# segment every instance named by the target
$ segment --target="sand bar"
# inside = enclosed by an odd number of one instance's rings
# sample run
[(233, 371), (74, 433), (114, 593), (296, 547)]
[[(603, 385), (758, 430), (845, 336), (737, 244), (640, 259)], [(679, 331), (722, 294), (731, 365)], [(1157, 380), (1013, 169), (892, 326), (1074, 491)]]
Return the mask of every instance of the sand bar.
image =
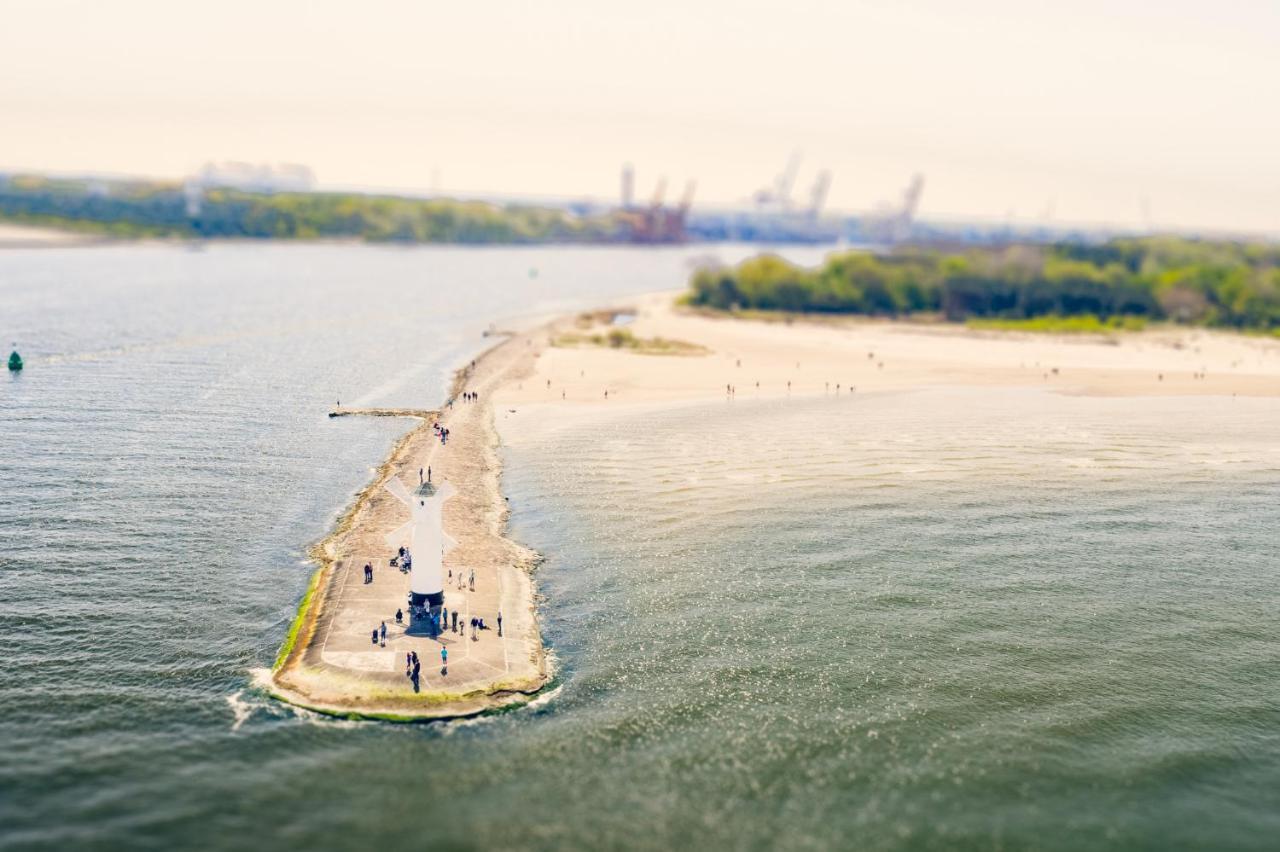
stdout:
[(62, 248), (101, 244), (110, 241), (109, 237), (92, 233), (5, 222), (0, 222), (0, 249), (13, 248)]
[[(927, 387), (1041, 387), (1057, 393), (1103, 396), (1193, 395), (1226, 397), (1280, 395), (1280, 339), (1197, 328), (1155, 327), (1149, 330), (1108, 335), (1072, 335), (973, 330), (960, 325), (847, 318), (744, 319), (699, 313), (675, 307), (675, 292), (649, 295), (622, 307), (635, 312), (627, 327), (638, 339), (665, 338), (706, 347), (705, 355), (643, 355), (623, 348), (549, 346), (526, 381), (499, 389), (500, 408), (547, 403), (566, 418), (577, 405), (711, 401), (725, 398), (731, 386), (736, 399), (799, 397), (908, 390)], [(547, 332), (535, 343), (546, 345), (555, 334)], [(581, 335), (602, 329), (578, 327)]]

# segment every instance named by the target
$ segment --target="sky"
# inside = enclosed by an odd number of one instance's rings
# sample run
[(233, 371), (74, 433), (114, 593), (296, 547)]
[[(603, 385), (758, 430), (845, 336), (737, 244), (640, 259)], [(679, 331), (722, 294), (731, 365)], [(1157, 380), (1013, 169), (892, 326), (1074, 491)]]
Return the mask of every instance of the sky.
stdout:
[(665, 175), (674, 194), (694, 178), (700, 203), (740, 203), (774, 180), (794, 151), (801, 154), (798, 194), (805, 195), (819, 168), (834, 172), (830, 205), (859, 212), (896, 199), (915, 172), (926, 176), (920, 215), (1280, 233), (1280, 2), (953, 0), (701, 0), (489, 2), (225, 0), (215, 3), (137, 0), (0, 0), (0, 170), (180, 177), (211, 161), (308, 164), (323, 186), (608, 199), (617, 194), (622, 163), (633, 163), (642, 198)]

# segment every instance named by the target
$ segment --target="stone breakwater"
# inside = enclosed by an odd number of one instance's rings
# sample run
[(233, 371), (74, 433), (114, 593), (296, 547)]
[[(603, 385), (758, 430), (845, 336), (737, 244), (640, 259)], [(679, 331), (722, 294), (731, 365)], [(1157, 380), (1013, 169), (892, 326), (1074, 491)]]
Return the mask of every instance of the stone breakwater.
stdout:
[[(504, 536), (508, 509), (499, 488), (500, 462), (491, 396), (502, 384), (527, 376), (540, 351), (545, 334), (516, 335), (491, 349), (456, 374), (451, 401), (439, 410), (396, 408), (335, 408), (328, 416), (384, 416), (413, 418), (420, 422), (396, 443), (371, 480), (327, 536), (310, 550), (318, 568), (265, 687), (276, 698), (317, 711), (343, 716), (405, 720), (463, 717), (526, 701), (549, 682), (547, 663), (536, 619), (532, 577), (537, 555)], [(432, 637), (411, 634), (393, 618), (397, 609), (406, 610), (409, 577), (387, 563), (394, 553), (385, 538), (409, 519), (406, 508), (383, 487), (393, 475), (413, 491), (429, 471), (433, 482), (451, 481), (459, 493), (444, 504), (443, 527), (459, 544), (445, 556), (445, 607), (458, 615), (459, 630)], [(407, 653), (416, 652), (422, 666), (418, 690), (405, 675)], [(487, 629), (474, 633), (466, 626), (474, 616), (483, 618)], [(386, 623), (386, 644), (370, 639)], [(434, 424), (450, 431), (447, 444), (439, 439)], [(373, 565), (373, 583), (365, 583), (364, 565)], [(464, 401), (464, 394), (477, 394), (477, 401)], [(502, 636), (498, 631), (498, 613), (502, 613)]]

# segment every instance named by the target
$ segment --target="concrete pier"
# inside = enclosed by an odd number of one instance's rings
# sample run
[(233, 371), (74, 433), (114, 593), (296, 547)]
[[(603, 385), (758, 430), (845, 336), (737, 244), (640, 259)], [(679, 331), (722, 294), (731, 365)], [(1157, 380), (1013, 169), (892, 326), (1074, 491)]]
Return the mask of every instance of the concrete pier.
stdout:
[[(507, 509), (499, 488), (498, 440), (489, 399), (496, 387), (529, 371), (536, 356), (530, 340), (518, 335), (492, 349), (456, 375), (452, 403), (440, 410), (336, 408), (328, 416), (396, 416), (419, 421), (401, 440), (332, 532), (311, 551), (319, 571), (270, 679), (269, 692), (283, 700), (326, 713), (403, 720), (458, 717), (528, 700), (548, 681), (545, 658), (535, 617), (531, 572), (536, 556), (503, 536)], [(443, 529), (459, 543), (445, 558), (445, 606), (459, 627), (434, 637), (419, 627), (409, 631), (409, 575), (387, 564), (396, 552), (384, 539), (408, 520), (408, 509), (383, 487), (395, 475), (413, 493), (419, 488), (419, 471), (431, 467), (433, 482), (451, 481), (459, 493), (444, 504)], [(417, 652), (422, 674), (417, 691), (405, 673), (407, 652)], [(487, 628), (472, 638), (470, 619), (482, 616)], [(441, 442), (432, 425), (450, 430), (447, 443)], [(386, 622), (386, 643), (370, 638)], [(480, 393), (477, 402), (462, 402), (463, 391)], [(365, 583), (364, 565), (373, 565), (373, 582)], [(395, 623), (396, 608), (403, 610), (404, 624)], [(448, 651), (447, 669), (442, 665), (441, 648)], [(499, 610), (504, 618), (501, 637), (498, 628)]]

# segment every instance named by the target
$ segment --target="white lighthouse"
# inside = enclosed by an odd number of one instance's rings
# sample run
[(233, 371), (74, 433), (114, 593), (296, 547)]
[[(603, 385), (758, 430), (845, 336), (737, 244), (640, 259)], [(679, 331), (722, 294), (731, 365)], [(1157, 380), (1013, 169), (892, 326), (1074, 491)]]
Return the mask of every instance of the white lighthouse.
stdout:
[(411, 520), (390, 534), (385, 541), (393, 548), (404, 546), (411, 552), (410, 590), (409, 603), (411, 623), (418, 619), (423, 620), (432, 627), (444, 601), (443, 585), (443, 555), (457, 545), (456, 541), (444, 534), (442, 527), (442, 504), (457, 492), (450, 483), (444, 482), (437, 488), (426, 487), (420, 495), (411, 494), (398, 478), (392, 476), (384, 487), (411, 509)]

